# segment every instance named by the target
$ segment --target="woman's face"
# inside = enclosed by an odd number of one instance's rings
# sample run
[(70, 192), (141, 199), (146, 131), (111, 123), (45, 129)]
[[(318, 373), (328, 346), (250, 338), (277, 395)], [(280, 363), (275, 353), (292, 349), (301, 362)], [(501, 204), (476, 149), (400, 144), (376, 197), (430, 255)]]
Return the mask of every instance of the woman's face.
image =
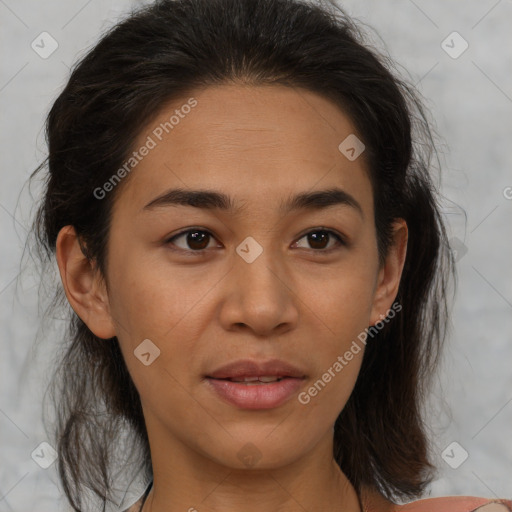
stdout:
[[(107, 268), (108, 297), (104, 311), (88, 317), (87, 324), (99, 337), (117, 336), (130, 373), (139, 392), (151, 444), (178, 453), (190, 452), (231, 468), (270, 468), (286, 464), (317, 447), (331, 447), (333, 425), (354, 387), (365, 349), (360, 334), (385, 315), (395, 298), (405, 253), (405, 228), (398, 230), (396, 250), (392, 248), (385, 265), (379, 268), (371, 185), (353, 122), (329, 101), (305, 90), (274, 86), (227, 85), (207, 88), (189, 96), (165, 109), (141, 133), (135, 145), (137, 162), (115, 199), (108, 249)], [(287, 377), (278, 382), (244, 384), (220, 379), (256, 373), (271, 377)], [(189, 193), (203, 190), (204, 197), (182, 205), (175, 190)], [(260, 366), (275, 359), (296, 369), (288, 372), (279, 365), (261, 368), (244, 365), (249, 360)], [(233, 362), (232, 371), (215, 372)]]

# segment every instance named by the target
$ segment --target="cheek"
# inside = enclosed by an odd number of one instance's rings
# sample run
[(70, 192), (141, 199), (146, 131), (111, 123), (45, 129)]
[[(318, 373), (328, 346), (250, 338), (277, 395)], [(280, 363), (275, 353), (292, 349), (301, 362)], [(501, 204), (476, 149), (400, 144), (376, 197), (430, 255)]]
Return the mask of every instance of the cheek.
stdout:
[(318, 362), (311, 389), (307, 390), (303, 401), (313, 404), (327, 415), (336, 417), (348, 399), (358, 376), (365, 349), (364, 339), (360, 338), (369, 324), (373, 301), (375, 269), (370, 262), (366, 263), (362, 258), (355, 258), (328, 277), (319, 282), (318, 275), (308, 278), (308, 288), (303, 291), (309, 307), (321, 321), (316, 322), (324, 334), (319, 334), (315, 329), (313, 338), (318, 341), (312, 345), (312, 359)]
[(326, 332), (337, 337), (341, 336), (344, 340), (348, 336), (357, 335), (360, 331), (368, 326), (372, 308), (374, 289), (374, 276), (375, 270), (370, 266), (366, 266), (360, 263), (353, 264), (347, 261), (342, 265), (318, 272), (305, 271), (302, 280), (302, 299), (306, 305), (322, 322), (327, 330)]
[(318, 340), (310, 350), (311, 359), (317, 362), (315, 369), (308, 382), (297, 398), (298, 402), (307, 411), (314, 412), (314, 416), (322, 418), (322, 425), (331, 425), (343, 409), (351, 394), (359, 374), (365, 350), (365, 344), (357, 337), (364, 329), (364, 322), (349, 316), (340, 317), (336, 335), (331, 335), (330, 339)]
[[(189, 373), (197, 364), (197, 346), (204, 337), (202, 331), (206, 323), (212, 318), (213, 312), (210, 293), (219, 280), (218, 273), (207, 267), (195, 266), (192, 270), (173, 267), (163, 258), (150, 260), (142, 253), (139, 257), (127, 255), (111, 273), (109, 298), (112, 316), (115, 320), (117, 335), (124, 359), (143, 400), (150, 400), (154, 389), (156, 396), (161, 396), (162, 389), (167, 389), (166, 393), (179, 394), (175, 379), (186, 386), (190, 377)], [(146, 367), (137, 356), (148, 345), (151, 361), (154, 353), (157, 357)], [(184, 405), (191, 398), (185, 394), (182, 398)], [(177, 403), (181, 400), (179, 396), (174, 396)]]
[(369, 315), (372, 301), (372, 285), (366, 281), (360, 280), (352, 276), (347, 276), (336, 279), (332, 278), (327, 281), (322, 289), (310, 289), (310, 293), (306, 296), (307, 300), (315, 304), (319, 311), (325, 312), (328, 318), (332, 318), (336, 322), (335, 325), (330, 326), (333, 330), (339, 329), (339, 325), (337, 319), (342, 320), (344, 324), (356, 323)]
[(194, 317), (198, 315), (209, 291), (213, 289), (218, 281), (217, 273), (207, 266), (190, 268), (173, 266), (161, 254), (157, 259), (146, 252), (127, 256), (112, 272), (110, 283), (112, 292), (109, 296), (112, 315), (120, 322), (124, 336), (135, 340), (153, 337), (160, 340), (166, 339), (173, 330), (178, 330), (186, 335), (186, 330), (195, 327)]
[[(300, 394), (297, 399), (299, 403), (310, 415), (314, 410), (314, 415), (322, 418), (322, 424), (327, 425), (332, 425), (345, 406), (351, 394), (358, 376), (363, 356), (363, 350), (358, 354), (353, 356), (353, 360), (347, 361), (343, 364), (334, 359), (318, 374), (311, 380), (310, 385), (305, 388)], [(340, 355), (342, 358), (343, 351)]]

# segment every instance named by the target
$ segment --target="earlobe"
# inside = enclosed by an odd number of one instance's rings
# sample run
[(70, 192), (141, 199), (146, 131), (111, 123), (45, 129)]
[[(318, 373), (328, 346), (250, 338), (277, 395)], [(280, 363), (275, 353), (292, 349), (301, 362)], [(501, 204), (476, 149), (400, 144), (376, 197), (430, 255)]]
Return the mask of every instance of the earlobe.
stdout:
[(69, 225), (62, 228), (58, 235), (56, 243), (56, 255), (61, 279), (68, 301), (75, 312), (96, 336), (105, 339), (113, 338), (116, 334), (110, 312), (106, 287), (100, 272), (94, 263), (84, 255), (74, 227)]
[(408, 230), (406, 222), (402, 219), (397, 219), (393, 226), (393, 239), (390, 245), (385, 261), (379, 271), (370, 321), (370, 325), (374, 325), (385, 317), (397, 296), (407, 251)]

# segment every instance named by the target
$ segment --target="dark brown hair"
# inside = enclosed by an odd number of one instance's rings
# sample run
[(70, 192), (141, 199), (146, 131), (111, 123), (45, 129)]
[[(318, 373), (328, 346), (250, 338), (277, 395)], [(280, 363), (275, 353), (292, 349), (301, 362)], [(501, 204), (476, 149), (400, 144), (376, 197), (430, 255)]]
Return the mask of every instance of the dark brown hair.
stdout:
[[(445, 334), (448, 308), (447, 289), (454, 268), (431, 174), (438, 160), (431, 129), (417, 91), (395, 72), (391, 61), (368, 44), (362, 32), (342, 10), (326, 3), (316, 4), (294, 0), (162, 0), (136, 11), (115, 26), (74, 66), (69, 81), (52, 106), (45, 125), (49, 156), (32, 176), (47, 168), (44, 195), (33, 228), (44, 261), (53, 262), (58, 231), (68, 224), (75, 227), (88, 257), (104, 272), (112, 205), (123, 184), (99, 201), (92, 192), (106, 182), (132, 152), (135, 138), (168, 102), (200, 87), (237, 82), (252, 85), (274, 84), (312, 91), (334, 102), (349, 115), (364, 142), (373, 191), (379, 254), (383, 261), (390, 243), (390, 227), (394, 218), (405, 218), (409, 229), (407, 256), (397, 299), (403, 310), (368, 343), (355, 389), (335, 424), (334, 457), (358, 492), (367, 485), (393, 500), (419, 497), (433, 477), (421, 409)], [(53, 429), (58, 455), (59, 474), (66, 494), (74, 510), (82, 510), (82, 490), (89, 487), (105, 504), (110, 498), (111, 482), (110, 463), (121, 420), (128, 424), (144, 448), (146, 471), (151, 472), (149, 447), (139, 396), (128, 372), (116, 338), (107, 341), (97, 338), (69, 307), (68, 337), (51, 386), (57, 415)]]

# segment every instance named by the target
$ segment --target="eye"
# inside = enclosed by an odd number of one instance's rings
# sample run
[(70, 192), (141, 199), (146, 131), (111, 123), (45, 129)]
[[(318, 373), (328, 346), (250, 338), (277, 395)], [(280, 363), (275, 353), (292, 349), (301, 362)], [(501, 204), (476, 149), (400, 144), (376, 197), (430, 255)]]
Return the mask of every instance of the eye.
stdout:
[[(345, 240), (341, 235), (334, 231), (325, 229), (318, 229), (308, 232), (298, 240), (307, 239), (307, 241), (316, 252), (329, 252), (336, 249), (336, 246), (346, 246), (347, 244)], [(334, 247), (326, 247), (327, 243), (334, 239), (335, 242)], [(299, 242), (296, 242), (295, 246), (298, 246)]]
[[(179, 248), (173, 249), (190, 253), (202, 254), (209, 247), (209, 243), (214, 239), (213, 235), (207, 230), (196, 228), (192, 228), (175, 235), (165, 241), (166, 244), (170, 244)], [(346, 246), (347, 244), (344, 238), (335, 231), (326, 229), (317, 229), (309, 232), (302, 236), (299, 240), (306, 239), (312, 249), (316, 252), (329, 252), (336, 249), (336, 246)], [(185, 246), (181, 246), (175, 242), (181, 239), (184, 241)], [(335, 241), (334, 246), (328, 247), (329, 241)], [(295, 247), (304, 248), (309, 249), (306, 247), (300, 247), (299, 242), (295, 242)]]
[[(204, 249), (208, 248), (209, 242), (213, 239), (213, 235), (208, 231), (196, 228), (192, 228), (182, 232), (166, 240), (165, 243), (168, 244), (176, 245), (180, 250), (191, 253), (199, 253), (204, 252)], [(178, 239), (183, 239), (186, 246), (184, 247), (175, 243)]]

